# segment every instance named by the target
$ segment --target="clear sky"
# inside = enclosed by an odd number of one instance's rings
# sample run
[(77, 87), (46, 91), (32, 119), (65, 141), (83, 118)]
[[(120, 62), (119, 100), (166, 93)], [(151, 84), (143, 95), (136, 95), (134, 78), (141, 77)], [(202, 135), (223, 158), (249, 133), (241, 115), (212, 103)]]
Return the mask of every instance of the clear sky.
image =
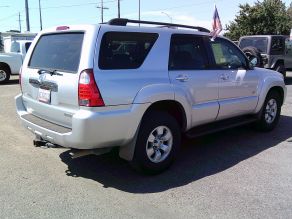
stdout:
[[(168, 22), (179, 23), (206, 27), (210, 30), (214, 7), (214, 3), (216, 3), (223, 27), (234, 19), (239, 10), (238, 5), (246, 3), (252, 4), (257, 0), (140, 0), (141, 4), (141, 19)], [(61, 25), (79, 24), (88, 23), (92, 24), (101, 22), (101, 11), (95, 6), (100, 6), (100, 0), (49, 0), (40, 0), (41, 4), (42, 12), (43, 28)], [(0, 0), (0, 33), (12, 29), (19, 30), (18, 14), (20, 11), (22, 30), (26, 31), (25, 13), (25, 0)], [(134, 19), (138, 19), (138, 0), (121, 0), (121, 17)], [(30, 11), (30, 24), (32, 32), (38, 32), (40, 28), (39, 12), (38, 8), (39, 0), (28, 0)], [(117, 16), (117, 0), (104, 0), (104, 6), (110, 9), (104, 10), (104, 22)], [(291, 0), (284, 0), (287, 6), (290, 4)]]

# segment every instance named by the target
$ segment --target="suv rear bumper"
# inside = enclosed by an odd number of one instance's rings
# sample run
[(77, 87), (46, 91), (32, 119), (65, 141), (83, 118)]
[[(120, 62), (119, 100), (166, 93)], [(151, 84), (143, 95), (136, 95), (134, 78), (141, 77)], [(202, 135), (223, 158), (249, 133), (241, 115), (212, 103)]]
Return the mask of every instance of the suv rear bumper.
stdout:
[(33, 115), (26, 111), (26, 109), (22, 101), (22, 96), (21, 94), (15, 97), (17, 112), (21, 120), (24, 127), (28, 128), (31, 132), (45, 140), (58, 145), (69, 148), (84, 149), (89, 149), (110, 147), (126, 145), (134, 136), (138, 127), (142, 117), (148, 106), (148, 104), (132, 104), (128, 109), (122, 110), (116, 110), (100, 112), (94, 112), (81, 109), (72, 116), (72, 128), (64, 127), (42, 119)]

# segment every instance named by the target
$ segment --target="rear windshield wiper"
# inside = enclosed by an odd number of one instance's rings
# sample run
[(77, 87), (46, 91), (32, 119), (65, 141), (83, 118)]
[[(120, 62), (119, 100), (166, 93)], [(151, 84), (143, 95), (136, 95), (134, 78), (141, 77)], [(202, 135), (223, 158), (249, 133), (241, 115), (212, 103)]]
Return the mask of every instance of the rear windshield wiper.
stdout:
[(37, 73), (40, 75), (43, 74), (47, 73), (45, 74), (50, 74), (52, 76), (53, 75), (57, 75), (62, 76), (64, 75), (60, 73), (59, 74), (57, 70), (53, 70), (43, 69), (39, 69)]

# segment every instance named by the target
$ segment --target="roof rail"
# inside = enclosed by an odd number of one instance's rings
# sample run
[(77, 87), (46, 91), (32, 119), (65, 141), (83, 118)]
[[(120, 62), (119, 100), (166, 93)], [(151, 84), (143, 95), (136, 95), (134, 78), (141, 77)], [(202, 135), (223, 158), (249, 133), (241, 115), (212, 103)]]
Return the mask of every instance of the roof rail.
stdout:
[(134, 20), (123, 18), (114, 18), (107, 22), (108, 25), (125, 26), (129, 23), (146, 24), (161, 25), (169, 27), (180, 27), (184, 28), (195, 29), (202, 32), (207, 32), (207, 33), (211, 32), (207, 29), (199, 26), (193, 26), (177, 24), (170, 23), (158, 22), (150, 21)]

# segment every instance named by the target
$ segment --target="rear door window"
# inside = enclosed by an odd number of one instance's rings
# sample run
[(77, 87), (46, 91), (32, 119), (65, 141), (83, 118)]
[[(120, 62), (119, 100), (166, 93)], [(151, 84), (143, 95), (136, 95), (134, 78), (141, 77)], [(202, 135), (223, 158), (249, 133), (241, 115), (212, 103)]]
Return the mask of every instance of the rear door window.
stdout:
[(204, 46), (203, 37), (199, 36), (190, 35), (182, 34), (174, 34), (171, 39), (171, 44), (169, 58), (169, 70), (193, 70), (206, 69), (208, 62), (206, 52), (206, 50)]
[(33, 68), (53, 70), (58, 70), (60, 71), (76, 73), (78, 70), (79, 65), (82, 46), (83, 41), (84, 33), (76, 33), (49, 34), (41, 36), (37, 44), (34, 49), (29, 63), (29, 67)]
[(27, 52), (31, 44), (31, 42), (27, 42), (26, 44), (25, 42), (25, 51)]
[(285, 42), (283, 37), (272, 37), (271, 46), (271, 47), (270, 51), (271, 55), (282, 55), (284, 53), (285, 47)]
[(142, 65), (144, 61), (158, 37), (158, 33), (148, 33), (126, 32), (108, 32), (103, 35), (99, 56), (99, 68), (108, 70), (113, 69), (137, 69)]

